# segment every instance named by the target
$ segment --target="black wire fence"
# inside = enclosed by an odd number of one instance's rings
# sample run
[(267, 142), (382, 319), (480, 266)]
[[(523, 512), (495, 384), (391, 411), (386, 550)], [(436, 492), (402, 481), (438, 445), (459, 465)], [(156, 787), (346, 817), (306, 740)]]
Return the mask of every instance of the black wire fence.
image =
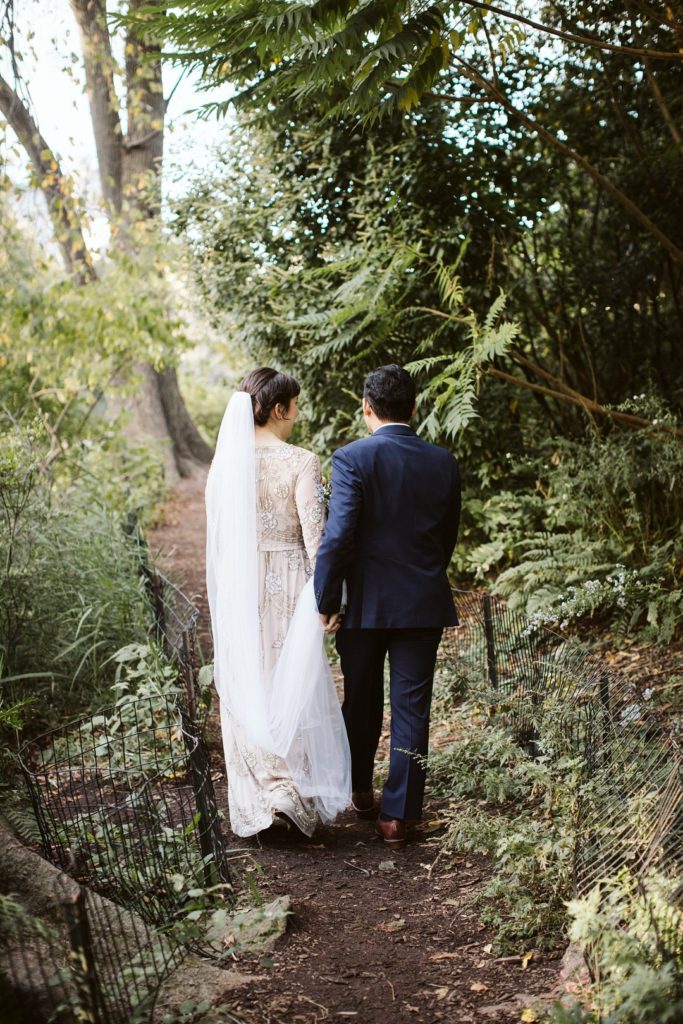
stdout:
[(196, 630), (197, 611), (181, 591), (148, 565), (144, 545), (140, 543), (140, 569), (149, 599), (152, 635), (178, 685), (142, 696), (125, 695), (114, 706), (32, 741), (20, 750), (19, 761), (37, 824), (42, 855), (57, 868), (53, 891), (55, 910), (48, 924), (15, 908), (10, 928), (6, 926), (12, 907), (5, 904), (5, 927), (1, 928), (2, 965), (13, 992), (25, 991), (28, 1004), (37, 998), (39, 1011), (27, 1020), (82, 1020), (100, 1024), (148, 1020), (161, 984), (191, 949), (214, 955), (216, 951), (202, 946), (200, 930), (188, 923), (206, 893), (214, 907), (233, 904), (236, 880), (222, 832), (202, 726), (205, 711), (199, 690)]
[[(520, 744), (531, 753), (578, 759), (585, 783), (577, 812), (573, 887), (577, 896), (584, 896), (600, 883), (627, 873), (644, 894), (647, 880), (658, 875), (669, 895), (661, 940), (666, 949), (681, 949), (683, 931), (683, 783), (681, 771), (681, 724), (658, 707), (652, 690), (642, 688), (570, 639), (514, 612), (491, 594), (455, 591), (461, 625), (445, 632), (439, 657), (449, 665), (456, 686), (478, 697), (503, 716)], [(663, 914), (661, 904), (655, 909), (660, 928)]]
[[(6, 897), (0, 897), (0, 950), (11, 993), (24, 992), (21, 1020), (88, 1021), (97, 1024), (149, 1020), (160, 985), (193, 946), (203, 952), (199, 930), (185, 927), (196, 895), (208, 892), (230, 905), (236, 882), (222, 834), (202, 727), (205, 711), (198, 684), (197, 611), (181, 591), (150, 566), (134, 522), (128, 528), (138, 546), (154, 637), (177, 676), (177, 691), (120, 699), (115, 706), (25, 745), (19, 758), (38, 828), (43, 856), (55, 866), (54, 915), (35, 917)], [(679, 733), (646, 692), (575, 643), (516, 614), (491, 595), (457, 591), (461, 625), (445, 632), (439, 655), (455, 685), (475, 695), (505, 717), (519, 741), (533, 756), (545, 750), (551, 734), (553, 754), (579, 759), (589, 786), (578, 811), (573, 887), (579, 896), (622, 871), (643, 882), (653, 871), (675, 883), (675, 893), (662, 942), (667, 949), (679, 945), (682, 925), (683, 795)]]

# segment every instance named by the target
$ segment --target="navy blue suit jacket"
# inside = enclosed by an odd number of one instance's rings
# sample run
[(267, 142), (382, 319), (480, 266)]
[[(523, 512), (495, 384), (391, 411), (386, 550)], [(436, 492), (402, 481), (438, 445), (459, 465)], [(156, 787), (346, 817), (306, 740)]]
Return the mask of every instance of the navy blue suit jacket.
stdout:
[(410, 426), (401, 424), (383, 427), (367, 438), (352, 443), (333, 454), (332, 493), (328, 520), (316, 560), (314, 586), (318, 609), (323, 615), (340, 611), (343, 580), (347, 582), (347, 606), (342, 628), (384, 629), (421, 628), (455, 625), (458, 621), (446, 572), (456, 542), (460, 509), (460, 481), (457, 461), (449, 452), (419, 438)]

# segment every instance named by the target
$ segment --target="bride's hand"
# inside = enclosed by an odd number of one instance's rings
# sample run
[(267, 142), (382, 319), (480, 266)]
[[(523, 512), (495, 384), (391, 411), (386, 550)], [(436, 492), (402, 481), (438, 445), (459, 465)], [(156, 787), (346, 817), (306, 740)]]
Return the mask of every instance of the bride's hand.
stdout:
[(324, 634), (332, 634), (338, 631), (342, 624), (342, 617), (340, 613), (335, 613), (331, 615), (320, 614), (319, 617), (323, 627)]

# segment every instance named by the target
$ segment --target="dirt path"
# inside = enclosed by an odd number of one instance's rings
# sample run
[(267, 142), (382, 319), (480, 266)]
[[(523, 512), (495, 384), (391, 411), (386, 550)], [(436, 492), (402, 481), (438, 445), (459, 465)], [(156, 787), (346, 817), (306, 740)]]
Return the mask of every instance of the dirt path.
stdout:
[[(364, 1024), (386, 1022), (519, 1022), (524, 1008), (547, 1002), (559, 979), (559, 964), (536, 953), (524, 969), (521, 956), (497, 960), (491, 953), (491, 933), (480, 922), (478, 912), (482, 888), (492, 871), (486, 858), (477, 856), (439, 856), (444, 804), (428, 797), (423, 824), (406, 850), (391, 852), (375, 837), (372, 825), (347, 812), (332, 826), (319, 829), (309, 843), (276, 836), (265, 842), (229, 837), (231, 846), (247, 850), (258, 865), (254, 879), (264, 900), (289, 893), (295, 913), (289, 931), (269, 958), (239, 960), (239, 972), (253, 974), (253, 984), (243, 989), (232, 1010), (250, 1024), (288, 1024), (347, 1019)], [(159, 549), (157, 560), (199, 607), (204, 650), (208, 651), (208, 626), (204, 582), (203, 479), (183, 482), (164, 510), (164, 519), (149, 536), (153, 554)], [(223, 771), (220, 747), (214, 735), (212, 752), (217, 774)], [(219, 804), (226, 805), (225, 777), (217, 780)]]

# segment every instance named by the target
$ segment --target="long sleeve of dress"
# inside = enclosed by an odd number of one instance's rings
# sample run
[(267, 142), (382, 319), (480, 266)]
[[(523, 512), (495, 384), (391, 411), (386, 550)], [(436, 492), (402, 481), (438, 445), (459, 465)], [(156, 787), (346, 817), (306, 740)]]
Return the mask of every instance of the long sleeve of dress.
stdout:
[(313, 568), (325, 525), (324, 506), (324, 497), (320, 461), (316, 454), (310, 453), (310, 456), (302, 466), (297, 477), (295, 492), (296, 507), (301, 525), (304, 544), (309, 559)]
[(325, 615), (337, 612), (344, 601), (344, 581), (355, 547), (357, 525), (363, 502), (363, 491), (359, 475), (343, 448), (332, 454), (332, 494), (324, 541), (315, 573), (315, 594), (319, 611)]

